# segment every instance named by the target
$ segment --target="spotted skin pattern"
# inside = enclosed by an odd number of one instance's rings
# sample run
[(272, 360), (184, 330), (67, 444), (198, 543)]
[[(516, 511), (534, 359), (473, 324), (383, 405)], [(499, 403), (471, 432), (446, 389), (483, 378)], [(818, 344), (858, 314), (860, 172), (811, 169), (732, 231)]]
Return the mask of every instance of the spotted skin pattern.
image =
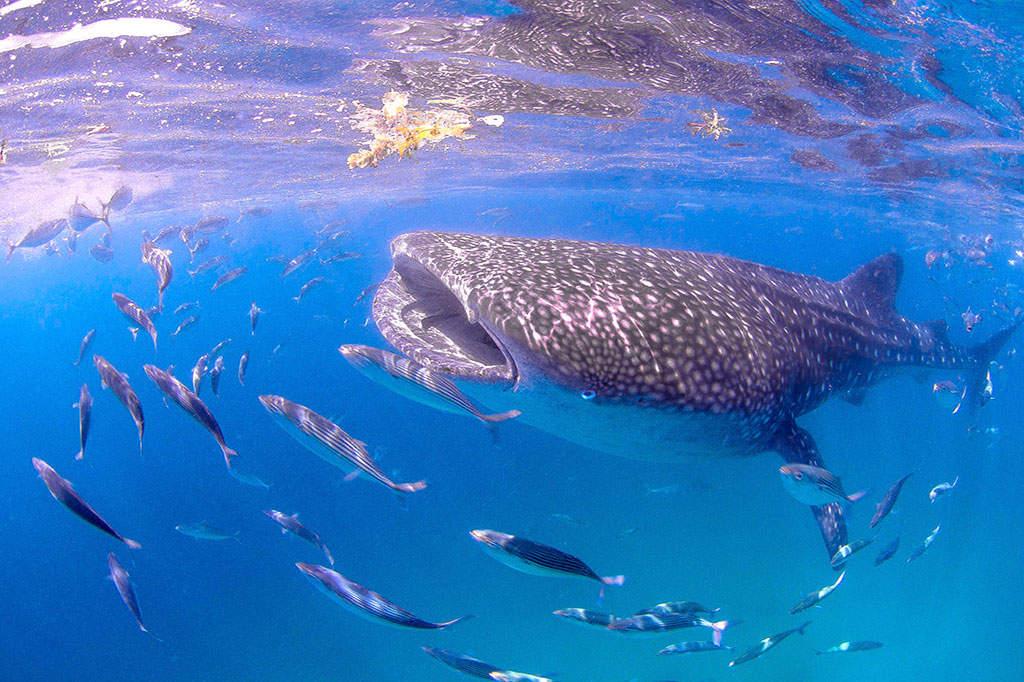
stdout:
[[(416, 232), (398, 236), (391, 244), (393, 268), (374, 298), (373, 317), (385, 338), (407, 356), (430, 369), (461, 379), (508, 386), (523, 394), (542, 381), (590, 398), (590, 404), (639, 408), (699, 419), (702, 426), (672, 441), (683, 452), (687, 438), (715, 432), (702, 447), (705, 453), (750, 454), (776, 449), (789, 462), (825, 466), (812, 437), (796, 425), (795, 418), (821, 405), (829, 397), (857, 392), (904, 365), (972, 371), (984, 366), (1012, 331), (1010, 327), (977, 348), (965, 348), (949, 343), (942, 323), (917, 324), (897, 315), (893, 302), (902, 274), (902, 261), (896, 253), (880, 256), (837, 283), (720, 255), (578, 241)], [(831, 556), (846, 540), (841, 508), (835, 503), (813, 508)], [(621, 444), (586, 443), (606, 451), (629, 455)], [(523, 404), (521, 420), (544, 428)]]

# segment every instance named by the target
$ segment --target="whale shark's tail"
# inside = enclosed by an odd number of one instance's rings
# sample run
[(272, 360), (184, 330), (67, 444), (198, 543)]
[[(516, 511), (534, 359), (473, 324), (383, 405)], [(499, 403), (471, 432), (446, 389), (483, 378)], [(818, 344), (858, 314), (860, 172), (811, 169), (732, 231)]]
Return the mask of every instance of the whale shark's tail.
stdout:
[(970, 348), (970, 353), (975, 362), (975, 366), (966, 373), (967, 384), (961, 402), (956, 411), (965, 411), (972, 424), (976, 419), (979, 409), (984, 406), (991, 397), (991, 380), (989, 372), (990, 364), (995, 357), (1024, 321), (1024, 315), (1019, 315), (1013, 323), (1000, 330), (984, 341)]
[[(776, 450), (787, 462), (800, 463), (825, 468), (814, 439), (806, 430), (800, 428), (791, 417), (787, 422), (782, 424), (776, 434), (776, 439), (771, 449)], [(819, 506), (810, 506), (818, 524), (830, 559), (841, 546), (847, 543), (847, 530), (842, 507), (837, 502)], [(842, 567), (833, 567), (837, 570)]]

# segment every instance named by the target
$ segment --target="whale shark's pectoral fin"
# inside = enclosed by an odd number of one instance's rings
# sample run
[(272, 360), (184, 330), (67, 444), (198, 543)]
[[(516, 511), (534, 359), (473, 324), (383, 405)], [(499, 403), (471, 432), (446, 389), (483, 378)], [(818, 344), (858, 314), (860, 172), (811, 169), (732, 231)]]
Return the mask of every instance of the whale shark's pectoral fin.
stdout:
[[(813, 437), (805, 430), (799, 427), (791, 417), (778, 431), (772, 448), (781, 454), (787, 463), (799, 463), (824, 468), (824, 464)], [(830, 503), (826, 505), (811, 507), (818, 524), (830, 558), (835, 555), (839, 548), (847, 543), (847, 531), (842, 508), (838, 503)]]

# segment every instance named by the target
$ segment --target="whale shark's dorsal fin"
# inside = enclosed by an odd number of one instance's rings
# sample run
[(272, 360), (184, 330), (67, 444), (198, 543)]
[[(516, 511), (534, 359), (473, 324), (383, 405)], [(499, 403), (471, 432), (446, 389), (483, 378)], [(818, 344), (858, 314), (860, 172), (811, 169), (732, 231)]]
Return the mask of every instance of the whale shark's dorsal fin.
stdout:
[(903, 260), (898, 254), (890, 253), (874, 259), (844, 278), (840, 283), (851, 304), (862, 309), (858, 311), (864, 313), (875, 323), (885, 326), (892, 325), (898, 316), (895, 311), (895, 296), (901, 281), (903, 270)]

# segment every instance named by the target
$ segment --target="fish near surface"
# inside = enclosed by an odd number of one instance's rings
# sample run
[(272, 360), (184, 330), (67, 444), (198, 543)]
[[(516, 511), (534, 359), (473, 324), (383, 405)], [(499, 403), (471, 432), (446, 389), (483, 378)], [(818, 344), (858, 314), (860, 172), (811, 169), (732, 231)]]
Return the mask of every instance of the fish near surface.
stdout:
[[(393, 267), (374, 296), (373, 317), (384, 337), (402, 353), (433, 372), (466, 382), (459, 387), (471, 397), (498, 409), (521, 409), (520, 420), (566, 439), (607, 453), (664, 461), (678, 460), (683, 455), (723, 456), (778, 451), (787, 463), (825, 466), (812, 436), (795, 420), (832, 397), (862, 389), (905, 365), (965, 371), (972, 379), (967, 402), (978, 405), (986, 366), (1021, 320), (971, 349), (950, 344), (942, 324), (916, 324), (895, 313), (894, 297), (902, 275), (902, 260), (895, 254), (880, 256), (837, 283), (718, 255), (567, 240), (514, 238), (416, 231), (396, 237), (391, 244)], [(846, 540), (846, 527), (839, 503), (812, 506), (830, 557)]]

